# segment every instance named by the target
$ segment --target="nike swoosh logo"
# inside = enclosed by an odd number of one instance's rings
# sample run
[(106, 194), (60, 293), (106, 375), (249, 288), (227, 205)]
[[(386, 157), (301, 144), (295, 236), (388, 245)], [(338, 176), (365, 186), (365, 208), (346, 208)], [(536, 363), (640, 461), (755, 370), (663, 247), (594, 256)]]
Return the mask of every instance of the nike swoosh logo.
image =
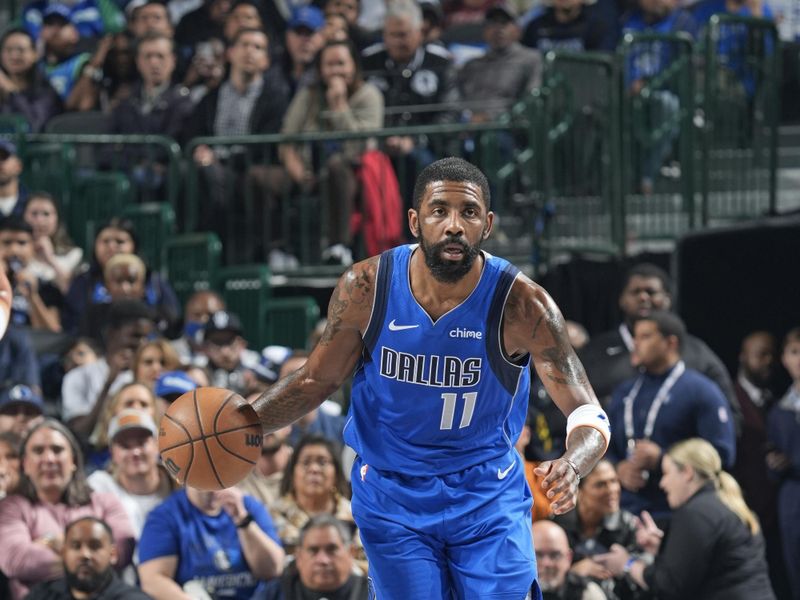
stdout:
[(516, 461), (514, 461), (504, 470), (502, 470), (498, 468), (497, 475), (497, 476), (499, 480), (503, 480), (509, 473), (512, 470), (516, 463)]
[(398, 331), (411, 329), (419, 327), (419, 324), (409, 325), (397, 325), (393, 319), (388, 326), (390, 331)]

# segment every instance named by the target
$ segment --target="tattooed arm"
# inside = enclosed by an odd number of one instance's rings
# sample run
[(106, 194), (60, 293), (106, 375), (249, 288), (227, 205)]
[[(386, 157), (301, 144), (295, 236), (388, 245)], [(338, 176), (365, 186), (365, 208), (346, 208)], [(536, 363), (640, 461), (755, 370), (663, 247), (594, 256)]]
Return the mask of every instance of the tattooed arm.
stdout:
[[(530, 353), (538, 375), (550, 396), (566, 416), (582, 405), (599, 405), (583, 368), (568, 339), (565, 323), (560, 311), (550, 296), (539, 286), (523, 275), (515, 281), (505, 307), (504, 318), (504, 343), (508, 355)], [(592, 427), (575, 427), (567, 441), (568, 449), (560, 459), (543, 462), (537, 469), (537, 473), (545, 477), (542, 485), (550, 498), (556, 498), (551, 507), (558, 515), (573, 508), (577, 490), (578, 474), (587, 475), (603, 455), (606, 445), (603, 436)]]
[(252, 403), (259, 417), (265, 433), (270, 433), (292, 423), (321, 404), (352, 373), (363, 348), (361, 334), (367, 325), (373, 304), (375, 279), (379, 258), (374, 257), (350, 267), (341, 277), (329, 302), (327, 326), (318, 344), (313, 350), (304, 366), (275, 384)]

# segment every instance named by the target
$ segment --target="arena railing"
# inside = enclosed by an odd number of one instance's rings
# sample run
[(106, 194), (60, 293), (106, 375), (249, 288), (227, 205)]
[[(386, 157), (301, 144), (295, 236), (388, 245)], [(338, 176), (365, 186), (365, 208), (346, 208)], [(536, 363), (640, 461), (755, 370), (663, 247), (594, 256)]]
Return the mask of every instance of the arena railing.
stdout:
[(699, 187), (703, 200), (702, 225), (713, 225), (775, 212), (777, 200), (777, 157), (781, 62), (780, 42), (776, 28), (772, 21), (728, 15), (715, 15), (710, 20), (703, 43), (703, 75), (698, 102), (702, 118), (701, 137), (704, 163), (699, 170)]

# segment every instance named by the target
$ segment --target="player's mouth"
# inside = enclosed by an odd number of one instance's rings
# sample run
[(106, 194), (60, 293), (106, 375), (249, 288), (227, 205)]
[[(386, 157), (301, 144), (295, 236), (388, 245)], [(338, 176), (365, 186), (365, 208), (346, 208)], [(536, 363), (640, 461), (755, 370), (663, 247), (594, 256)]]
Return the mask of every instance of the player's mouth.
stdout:
[(447, 244), (443, 249), (442, 254), (444, 258), (451, 260), (460, 260), (464, 257), (465, 251), (463, 246), (458, 244)]

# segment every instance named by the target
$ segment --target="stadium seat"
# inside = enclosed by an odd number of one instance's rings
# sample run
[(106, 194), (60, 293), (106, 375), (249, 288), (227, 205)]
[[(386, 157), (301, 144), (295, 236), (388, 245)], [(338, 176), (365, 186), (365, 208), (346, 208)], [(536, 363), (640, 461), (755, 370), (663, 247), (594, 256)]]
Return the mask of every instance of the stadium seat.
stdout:
[(210, 232), (199, 232), (173, 236), (164, 241), (162, 264), (166, 276), (183, 306), (191, 294), (198, 291), (210, 289), (216, 280), (222, 249), (222, 245), (217, 235)]
[(162, 266), (162, 250), (165, 243), (175, 233), (175, 211), (169, 203), (154, 203), (134, 204), (127, 206), (123, 209), (122, 215), (131, 220), (134, 224), (138, 240), (138, 254), (143, 258), (150, 269), (160, 270)]

